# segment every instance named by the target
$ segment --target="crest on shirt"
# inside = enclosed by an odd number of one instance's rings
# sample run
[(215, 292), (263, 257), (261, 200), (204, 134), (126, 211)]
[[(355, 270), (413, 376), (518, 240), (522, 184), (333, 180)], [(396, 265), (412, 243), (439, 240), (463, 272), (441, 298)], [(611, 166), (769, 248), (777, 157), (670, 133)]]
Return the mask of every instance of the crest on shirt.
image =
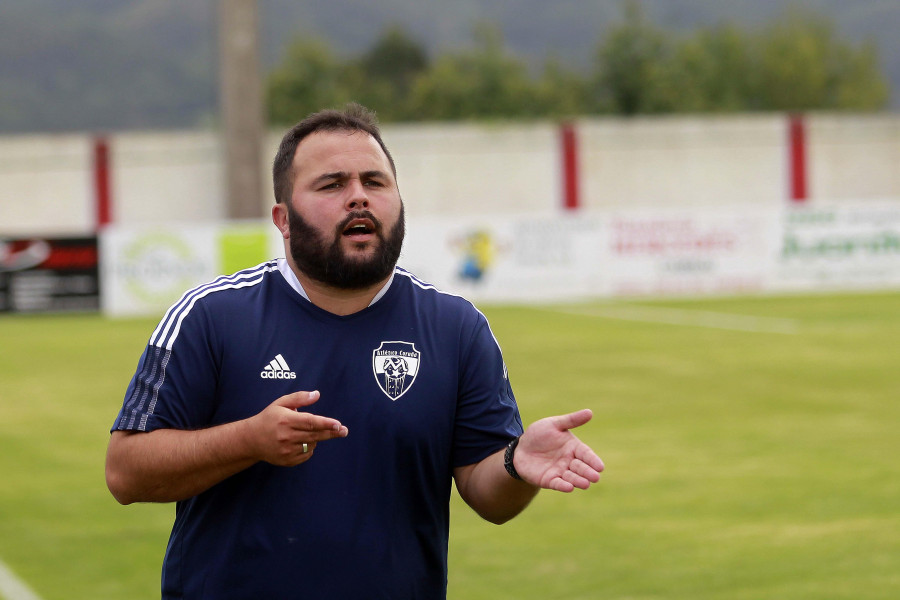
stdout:
[(413, 385), (419, 369), (420, 361), (420, 352), (416, 350), (413, 343), (400, 341), (383, 341), (378, 348), (373, 351), (373, 370), (376, 381), (383, 392), (392, 400), (396, 400), (406, 392)]

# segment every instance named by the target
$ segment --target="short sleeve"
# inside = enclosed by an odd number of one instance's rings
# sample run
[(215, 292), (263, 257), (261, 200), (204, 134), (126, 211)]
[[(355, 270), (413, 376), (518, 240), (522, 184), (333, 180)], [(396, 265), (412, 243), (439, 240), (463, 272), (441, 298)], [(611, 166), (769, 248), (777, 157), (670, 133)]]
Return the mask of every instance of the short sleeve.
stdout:
[(127, 388), (122, 408), (111, 430), (151, 431), (164, 428), (195, 429), (207, 426), (214, 411), (217, 374), (217, 359), (209, 322), (202, 307), (197, 306), (181, 322), (177, 337), (157, 341), (152, 337), (140, 359), (135, 373)]
[(517, 404), (511, 387), (506, 366), (503, 360), (501, 350), (484, 316), (478, 313), (478, 319), (471, 340), (463, 354), (460, 370), (459, 393), (455, 426), (452, 463), (455, 468), (476, 463), (505, 446), (509, 441), (524, 431)]

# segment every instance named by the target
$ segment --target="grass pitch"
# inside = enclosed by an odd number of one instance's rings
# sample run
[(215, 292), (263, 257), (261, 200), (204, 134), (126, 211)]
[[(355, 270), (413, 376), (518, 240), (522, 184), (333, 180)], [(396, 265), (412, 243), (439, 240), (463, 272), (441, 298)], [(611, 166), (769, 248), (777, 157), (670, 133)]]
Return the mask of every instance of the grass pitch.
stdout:
[[(590, 406), (595, 419), (576, 432), (604, 458), (608, 469), (597, 487), (567, 495), (544, 491), (520, 517), (500, 528), (481, 521), (454, 496), (451, 528), (449, 598), (470, 600), (506, 598), (575, 599), (884, 599), (900, 597), (900, 379), (897, 354), (900, 324), (900, 293), (605, 303), (569, 306), (483, 308), (502, 346), (525, 422)], [(0, 559), (45, 600), (78, 598), (139, 600), (159, 597), (159, 570), (174, 510), (172, 505), (118, 506), (104, 487), (103, 464), (108, 431), (155, 320), (108, 321), (96, 316), (3, 316), (0, 325)]]

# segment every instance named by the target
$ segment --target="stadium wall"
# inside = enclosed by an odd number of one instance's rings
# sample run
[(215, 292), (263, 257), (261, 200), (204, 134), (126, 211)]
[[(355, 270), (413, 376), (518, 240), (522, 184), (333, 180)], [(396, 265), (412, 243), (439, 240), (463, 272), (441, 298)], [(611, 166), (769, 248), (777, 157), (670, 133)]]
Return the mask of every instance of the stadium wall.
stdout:
[[(531, 302), (659, 296), (694, 296), (898, 288), (900, 284), (900, 201), (855, 201), (825, 205), (792, 204), (779, 207), (751, 204), (711, 207), (586, 209), (576, 212), (410, 216), (400, 264), (441, 289), (464, 296), (475, 302)], [(102, 307), (110, 315), (160, 314), (186, 290), (210, 280), (284, 254), (283, 242), (272, 223), (263, 220), (171, 226), (110, 226), (101, 232)]]
[[(803, 134), (799, 142), (792, 134), (790, 115), (760, 115), (583, 119), (568, 124), (574, 164), (565, 169), (564, 126), (555, 123), (453, 124), (386, 125), (383, 133), (397, 161), (401, 188), (410, 216), (554, 211), (566, 208), (665, 207), (743, 205), (778, 206), (790, 201), (827, 202), (849, 199), (900, 198), (900, 114), (856, 115), (813, 114), (802, 117)], [(223, 160), (219, 136), (211, 131), (121, 132), (97, 138), (91, 135), (0, 136), (0, 236), (92, 233), (103, 219), (100, 213), (95, 146), (99, 138), (108, 144), (108, 220), (119, 225), (201, 221), (224, 219)], [(267, 216), (272, 199), (268, 171), (282, 132), (273, 130), (266, 138), (260, 169), (265, 171), (262, 214)], [(795, 193), (797, 180), (805, 183), (799, 196)]]
[(578, 131), (582, 149), (580, 154), (584, 204), (586, 208), (710, 206), (753, 204), (773, 206), (783, 203), (787, 193), (788, 164), (785, 159), (788, 141), (785, 116), (643, 118), (628, 120), (594, 120), (579, 122)]
[(96, 225), (94, 201), (92, 151), (93, 138), (86, 135), (43, 135), (39, 136), (14, 136), (0, 137), (0, 236), (71, 234), (93, 233)]
[[(900, 286), (900, 115), (851, 115), (816, 114), (583, 119), (567, 123), (385, 125), (384, 136), (395, 157), (411, 227), (402, 264), (446, 288), (479, 300), (571, 299), (576, 297), (728, 293), (888, 287)], [(260, 221), (238, 222), (226, 220), (220, 138), (208, 130), (97, 135), (15, 136), (0, 138), (0, 311), (99, 305), (112, 314), (141, 314), (160, 310), (188, 286), (282, 253), (280, 242), (267, 218), (273, 197), (265, 176)], [(259, 167), (267, 173), (282, 133), (269, 131)]]
[(808, 162), (810, 197), (817, 200), (834, 201), (849, 198), (900, 198), (900, 115), (892, 114), (848, 117), (825, 114), (808, 117)]

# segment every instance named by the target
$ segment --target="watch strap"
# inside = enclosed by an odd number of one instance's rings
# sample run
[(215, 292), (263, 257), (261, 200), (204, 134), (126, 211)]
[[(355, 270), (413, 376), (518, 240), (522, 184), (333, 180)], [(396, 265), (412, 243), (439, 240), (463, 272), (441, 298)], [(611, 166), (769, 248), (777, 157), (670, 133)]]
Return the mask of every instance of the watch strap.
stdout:
[(504, 465), (506, 470), (511, 477), (517, 480), (523, 480), (516, 470), (513, 462), (515, 450), (521, 437), (517, 437), (510, 441), (506, 448), (504, 455)]

